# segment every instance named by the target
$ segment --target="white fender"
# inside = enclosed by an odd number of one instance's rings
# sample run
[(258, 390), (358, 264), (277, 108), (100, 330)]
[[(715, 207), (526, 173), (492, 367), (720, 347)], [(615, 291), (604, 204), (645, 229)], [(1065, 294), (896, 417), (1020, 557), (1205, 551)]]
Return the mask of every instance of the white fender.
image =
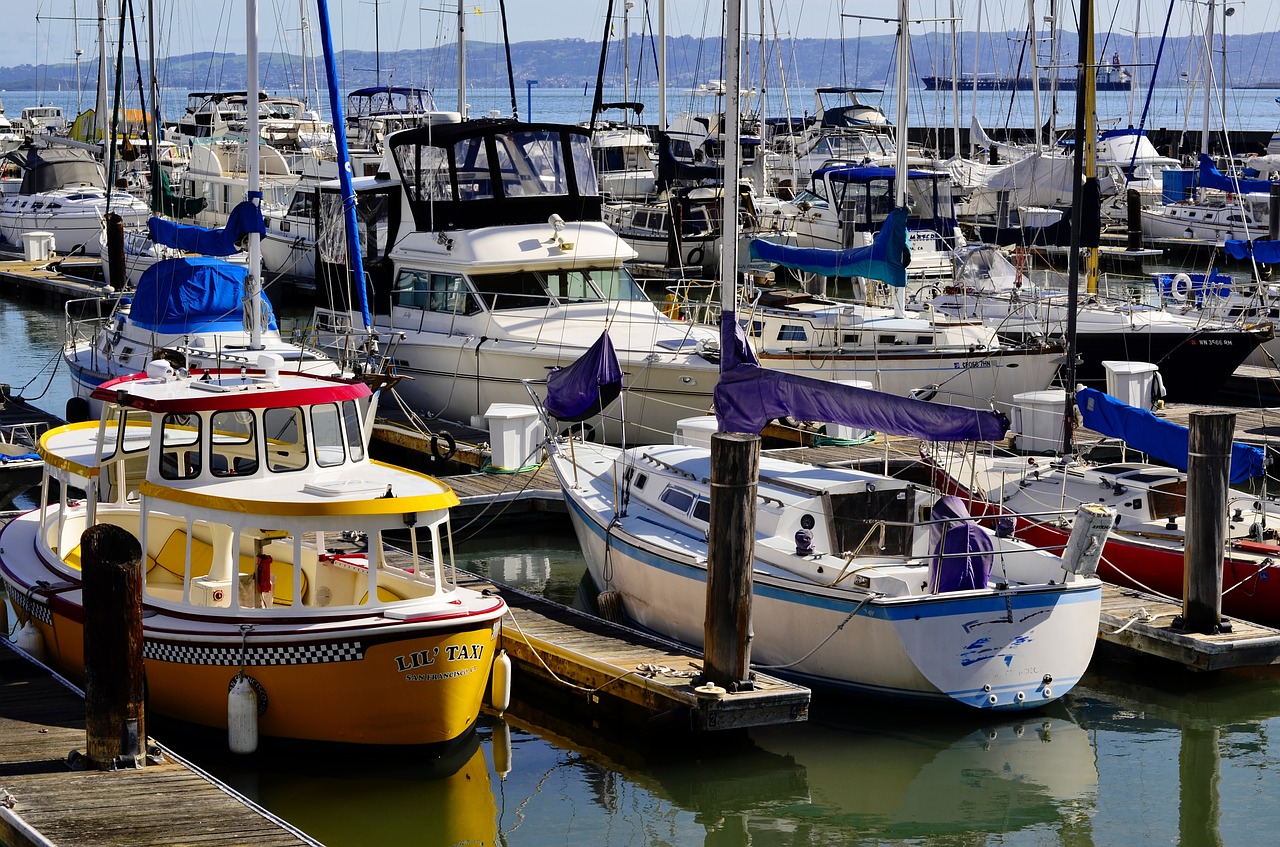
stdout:
[(257, 695), (246, 677), (242, 674), (237, 676), (228, 694), (228, 741), (231, 752), (241, 755), (255, 753), (258, 743), (258, 710)]
[(505, 780), (506, 775), (511, 771), (511, 743), (510, 728), (504, 719), (498, 718), (495, 722), (492, 729), (492, 752), (494, 769), (501, 779)]
[(14, 637), (14, 644), (20, 649), (40, 662), (45, 662), (43, 639), (42, 634), (30, 617), (22, 626)]
[(499, 713), (505, 712), (509, 708), (512, 674), (511, 660), (504, 650), (500, 650), (494, 660), (491, 672), (491, 706)]

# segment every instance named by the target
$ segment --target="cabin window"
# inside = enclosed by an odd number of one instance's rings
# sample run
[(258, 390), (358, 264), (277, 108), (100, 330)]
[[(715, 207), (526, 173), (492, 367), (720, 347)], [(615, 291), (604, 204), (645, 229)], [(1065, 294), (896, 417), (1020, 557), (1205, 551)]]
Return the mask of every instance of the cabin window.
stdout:
[(321, 468), (341, 465), (345, 459), (342, 432), (342, 424), (337, 404), (315, 404), (311, 411), (311, 422), (316, 462)]
[(404, 307), (421, 309), (425, 307), (430, 286), (430, 274), (425, 271), (402, 270), (397, 277), (393, 293), (395, 304)]
[(462, 277), (449, 274), (433, 274), (430, 279), (430, 292), (428, 307), (430, 311), (457, 314), (472, 314), (480, 310), (471, 296)]
[(122, 453), (137, 453), (147, 451), (150, 442), (151, 420), (149, 413), (137, 410), (129, 410), (112, 421), (104, 416), (104, 419), (109, 421), (106, 425), (102, 453), (102, 460), (109, 459), (116, 454), (116, 444), (123, 444)]
[(485, 304), (492, 310), (525, 308), (533, 306), (547, 306), (550, 301), (549, 293), (537, 274), (530, 270), (505, 273), (472, 276), (472, 281)]
[(305, 429), (301, 412), (298, 408), (272, 408), (266, 410), (263, 416), (263, 428), (266, 441), (268, 469), (273, 472), (287, 472), (300, 470), (306, 467), (308, 462), (305, 446)]
[(640, 473), (636, 478), (634, 484), (635, 488), (643, 490), (648, 478), (646, 473)]
[(929, 345), (933, 343), (933, 336), (922, 336), (917, 336), (916, 343), (918, 345)]
[(159, 470), (161, 478), (172, 480), (182, 480), (196, 478), (200, 472), (200, 440), (201, 422), (198, 415), (190, 414), (166, 414), (162, 420), (160, 465)]
[(678, 512), (687, 515), (694, 503), (695, 498), (693, 494), (686, 490), (675, 486), (671, 486), (664, 490), (660, 498), (661, 502)]
[(216, 477), (253, 474), (258, 471), (259, 463), (257, 448), (256, 418), (252, 412), (247, 410), (215, 412), (211, 419), (210, 467), (212, 475)]
[(492, 183), (489, 160), (484, 137), (466, 139), (457, 142), (453, 149), (457, 165), (458, 195), (461, 200), (491, 199), (495, 196)]
[(628, 163), (623, 148), (617, 147), (604, 147), (596, 150), (595, 166), (599, 172), (621, 171), (626, 169)]
[(624, 268), (597, 268), (581, 271), (604, 299), (616, 301), (643, 301), (647, 299), (646, 295), (629, 271)]
[(289, 215), (309, 219), (313, 217), (315, 208), (313, 192), (301, 192), (294, 195), (288, 211)]
[(914, 498), (908, 490), (896, 489), (874, 490), (869, 486), (866, 491), (844, 494), (826, 495), (835, 545), (833, 552), (892, 556), (911, 555), (912, 524), (918, 517), (912, 514)]
[(877, 343), (883, 345), (893, 345), (897, 343), (896, 336), (891, 334), (881, 334), (877, 336)]
[(709, 499), (700, 497), (695, 500), (692, 514), (692, 518), (705, 523), (709, 523), (710, 515), (710, 506)]
[(353, 462), (363, 461), (365, 457), (364, 434), (358, 407), (356, 401), (348, 400), (342, 404), (343, 419), (350, 457)]
[(803, 326), (799, 325), (787, 325), (785, 324), (780, 327), (778, 334), (778, 341), (783, 342), (802, 342), (807, 340), (807, 335)]

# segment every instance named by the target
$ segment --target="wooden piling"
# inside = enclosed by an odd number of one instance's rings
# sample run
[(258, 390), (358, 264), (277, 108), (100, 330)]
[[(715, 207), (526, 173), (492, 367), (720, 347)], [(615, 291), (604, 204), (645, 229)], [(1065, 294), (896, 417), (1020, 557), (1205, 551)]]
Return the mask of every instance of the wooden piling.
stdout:
[(109, 212), (106, 216), (106, 225), (108, 268), (107, 284), (117, 291), (124, 291), (127, 283), (124, 241), (124, 224), (121, 216), (113, 212)]
[(1181, 627), (1185, 632), (1218, 633), (1223, 627), (1221, 611), (1224, 545), (1226, 540), (1227, 510), (1230, 458), (1235, 420), (1234, 413), (1196, 411), (1189, 415), (1188, 485), (1185, 524), (1184, 573), (1184, 596)]
[(89, 766), (102, 771), (122, 766), (140, 766), (145, 763), (142, 591), (143, 571), (139, 541), (126, 530), (114, 525), (98, 524), (83, 532), (81, 540), (84, 628), (86, 747)]
[(1272, 183), (1269, 188), (1269, 202), (1268, 239), (1273, 241), (1280, 240), (1280, 184), (1276, 183)]
[(1140, 191), (1131, 188), (1126, 191), (1127, 213), (1127, 250), (1141, 250), (1143, 246), (1141, 215), (1142, 205)]
[(710, 522), (705, 630), (704, 680), (729, 691), (741, 690), (750, 686), (750, 654), (756, 498), (760, 458), (760, 437), (755, 434), (717, 432), (712, 437)]

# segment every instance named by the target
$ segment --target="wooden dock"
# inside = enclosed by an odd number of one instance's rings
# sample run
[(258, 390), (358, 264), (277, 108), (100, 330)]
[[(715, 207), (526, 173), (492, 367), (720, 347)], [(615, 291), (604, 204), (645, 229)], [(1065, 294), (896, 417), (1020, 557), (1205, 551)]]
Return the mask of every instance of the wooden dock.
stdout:
[(1163, 659), (1195, 671), (1210, 671), (1280, 664), (1280, 630), (1233, 618), (1229, 619), (1232, 631), (1215, 634), (1183, 633), (1172, 626), (1183, 610), (1180, 603), (1140, 592), (1109, 585), (1104, 588), (1102, 617), (1100, 621), (1099, 640), (1110, 652), (1131, 657), (1135, 655)]
[(145, 767), (107, 771), (72, 769), (67, 754), (86, 747), (85, 705), (79, 692), (44, 668), (15, 652), (7, 641), (0, 638), (0, 842), (8, 847), (117, 847), (198, 845), (211, 847), (310, 845), (318, 847), (319, 843), (163, 748), (158, 748), (162, 761)]
[(72, 299), (95, 297), (105, 294), (105, 284), (102, 280), (101, 266), (97, 257), (80, 257), (65, 260), (56, 256), (51, 260), (34, 262), (19, 258), (6, 258), (6, 254), (0, 254), (0, 278), (10, 290), (40, 295), (51, 302), (60, 302)]
[(536, 680), (541, 691), (560, 691), (567, 702), (579, 704), (591, 721), (615, 730), (648, 725), (660, 717), (662, 726), (698, 733), (806, 721), (811, 694), (808, 688), (759, 673), (753, 675), (754, 689), (735, 692), (709, 691), (695, 684), (703, 663), (700, 654), (687, 648), (511, 587), (472, 576), (465, 580), (472, 588), (497, 590), (507, 603), (511, 613), (503, 619), (499, 645), (511, 658), (516, 672), (513, 701), (521, 699), (521, 680)]

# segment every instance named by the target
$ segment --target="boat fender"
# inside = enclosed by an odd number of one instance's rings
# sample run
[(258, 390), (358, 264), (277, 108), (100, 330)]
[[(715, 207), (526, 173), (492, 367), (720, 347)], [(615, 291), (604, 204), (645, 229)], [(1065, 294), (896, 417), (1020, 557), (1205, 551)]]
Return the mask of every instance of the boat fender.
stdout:
[(247, 676), (242, 672), (233, 678), (228, 697), (228, 741), (231, 752), (240, 755), (247, 755), (256, 752), (258, 741), (258, 711), (257, 696)]
[(504, 719), (498, 718), (494, 723), (492, 729), (492, 747), (494, 769), (498, 774), (503, 781), (511, 769), (511, 746), (510, 727)]
[(505, 712), (510, 707), (510, 699), (512, 672), (511, 661), (505, 650), (500, 650), (494, 659), (491, 671), (491, 681), (490, 702), (492, 707), (499, 713)]
[(441, 461), (447, 461), (455, 455), (456, 451), (456, 441), (452, 435), (446, 431), (443, 430), (432, 435), (430, 439), (429, 446), (430, 452), (433, 457)]
[(700, 246), (696, 246), (689, 251), (686, 260), (686, 264), (691, 265), (696, 265), (700, 266), (704, 257), (704, 249)]
[(14, 644), (21, 650), (41, 662), (45, 660), (43, 640), (42, 634), (32, 619), (28, 619), (14, 636)]
[(70, 423), (77, 423), (89, 420), (90, 416), (90, 405), (86, 398), (76, 396), (67, 400), (65, 411), (65, 418)]
[(1192, 282), (1189, 276), (1184, 273), (1178, 273), (1172, 279), (1170, 285), (1170, 294), (1174, 300), (1185, 301), (1191, 290)]

